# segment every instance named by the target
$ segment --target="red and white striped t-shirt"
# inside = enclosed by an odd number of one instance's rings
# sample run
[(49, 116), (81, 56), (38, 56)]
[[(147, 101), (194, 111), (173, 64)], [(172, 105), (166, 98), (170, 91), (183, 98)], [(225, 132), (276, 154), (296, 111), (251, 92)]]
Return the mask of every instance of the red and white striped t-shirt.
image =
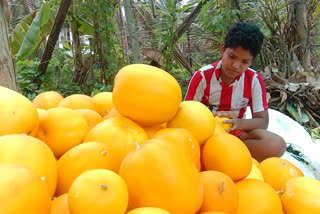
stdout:
[(234, 83), (227, 85), (222, 82), (220, 78), (220, 72), (222, 61), (217, 62), (203, 67), (196, 72), (192, 78), (186, 94), (185, 100), (194, 100), (199, 101), (207, 105), (213, 106), (212, 112), (225, 111), (230, 111), (235, 112), (239, 119), (243, 117), (247, 106), (250, 106), (252, 113), (260, 112), (268, 109), (265, 86), (262, 78), (259, 73), (254, 70), (249, 68), (243, 73), (237, 77)]

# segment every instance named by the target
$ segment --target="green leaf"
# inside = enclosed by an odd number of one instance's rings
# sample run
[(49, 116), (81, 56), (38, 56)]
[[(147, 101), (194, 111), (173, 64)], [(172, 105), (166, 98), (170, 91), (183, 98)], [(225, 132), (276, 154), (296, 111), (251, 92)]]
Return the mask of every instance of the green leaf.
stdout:
[(314, 139), (320, 139), (320, 127), (315, 128), (310, 130), (311, 134), (311, 137)]
[(232, 17), (236, 17), (238, 14), (238, 10), (231, 10), (230, 12)]
[(39, 10), (37, 10), (32, 13), (31, 13), (22, 19), (18, 25), (15, 28), (9, 38), (10, 40), (11, 50), (13, 55), (16, 55), (18, 52), (20, 48), (26, 34), (35, 16), (38, 14)]
[(86, 20), (80, 17), (79, 16), (78, 22), (80, 25), (81, 26), (77, 29), (84, 34), (89, 35), (94, 35), (94, 31), (95, 33), (93, 25)]
[(49, 3), (43, 3), (40, 9), (40, 10), (34, 18), (30, 26), (26, 29), (25, 34), (17, 55), (17, 59), (20, 59), (29, 55), (33, 53), (38, 46), (42, 41), (50, 32), (54, 21), (54, 17), (51, 8), (51, 2), (47, 2)]
[(306, 113), (302, 110), (301, 111), (301, 118), (296, 108), (290, 104), (288, 103), (286, 107), (286, 108), (290, 114), (297, 122), (301, 124), (302, 123), (310, 122), (309, 121), (309, 119)]
[(67, 50), (71, 50), (71, 47), (69, 43), (67, 42), (63, 42), (62, 44), (63, 48)]

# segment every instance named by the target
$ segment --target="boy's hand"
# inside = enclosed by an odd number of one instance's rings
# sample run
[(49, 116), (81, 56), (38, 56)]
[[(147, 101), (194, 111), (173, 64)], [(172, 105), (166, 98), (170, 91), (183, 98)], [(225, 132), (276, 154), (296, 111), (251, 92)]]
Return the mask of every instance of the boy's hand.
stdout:
[(242, 126), (241, 119), (237, 118), (238, 117), (234, 114), (236, 113), (230, 112), (219, 112), (218, 111), (217, 116), (222, 117), (227, 117), (231, 119), (225, 120), (224, 119), (223, 123), (232, 124), (232, 127), (226, 130), (229, 134), (230, 131), (238, 130), (241, 130), (241, 124)]

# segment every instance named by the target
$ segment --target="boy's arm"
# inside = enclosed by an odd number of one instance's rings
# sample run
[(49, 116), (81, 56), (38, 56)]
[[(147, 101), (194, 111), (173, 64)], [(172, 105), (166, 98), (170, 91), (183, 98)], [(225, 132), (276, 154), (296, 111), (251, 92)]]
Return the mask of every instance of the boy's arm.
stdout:
[(256, 129), (267, 129), (268, 127), (269, 118), (268, 115), (268, 111), (260, 111), (262, 112), (257, 112), (252, 114), (252, 119), (239, 119), (238, 127), (231, 127), (235, 130), (250, 131)]

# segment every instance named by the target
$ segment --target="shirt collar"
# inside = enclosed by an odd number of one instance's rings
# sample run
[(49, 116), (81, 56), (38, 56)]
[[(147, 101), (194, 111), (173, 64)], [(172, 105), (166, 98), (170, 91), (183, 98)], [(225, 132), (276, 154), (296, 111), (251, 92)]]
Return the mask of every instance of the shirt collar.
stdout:
[[(220, 60), (215, 69), (215, 75), (216, 79), (220, 84), (222, 83), (224, 84), (221, 79), (220, 76), (222, 64), (222, 60)], [(237, 81), (240, 79), (243, 74), (243, 73), (239, 75), (235, 78), (235, 82), (230, 85), (232, 85)]]

